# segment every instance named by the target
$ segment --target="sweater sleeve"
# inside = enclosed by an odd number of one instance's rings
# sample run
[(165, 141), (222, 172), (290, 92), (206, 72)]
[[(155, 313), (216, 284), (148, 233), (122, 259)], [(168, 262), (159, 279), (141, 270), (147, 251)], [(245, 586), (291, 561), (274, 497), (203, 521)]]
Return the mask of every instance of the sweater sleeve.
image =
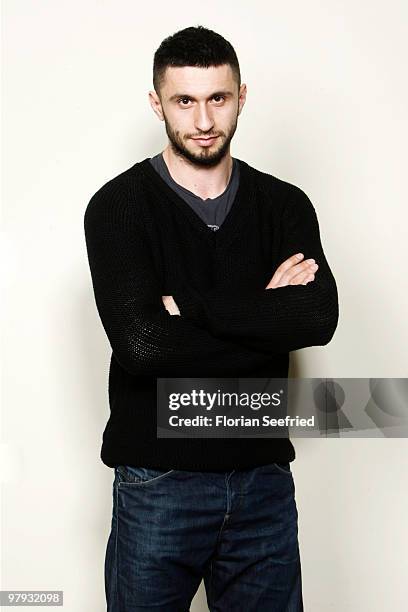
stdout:
[[(135, 211), (136, 203), (126, 195), (126, 186), (121, 187), (110, 181), (92, 196), (85, 210), (84, 219), (85, 240), (96, 306), (114, 356), (122, 367), (130, 374), (167, 377), (176, 376), (203, 376), (243, 374), (268, 362), (265, 355), (231, 341), (216, 338), (202, 327), (179, 315), (170, 315), (163, 303), (161, 285), (152, 254), (152, 245), (140, 215), (140, 211)], [(191, 303), (191, 312), (195, 309)]]
[(231, 290), (227, 288), (204, 290), (187, 287), (172, 295), (182, 314), (198, 323), (199, 319), (213, 335), (221, 339), (239, 342), (242, 346), (269, 354), (287, 352), (315, 345), (326, 345), (331, 339), (337, 326), (339, 313), (337, 288), (336, 283), (323, 251), (316, 212), (308, 196), (297, 185), (290, 185), (290, 191), (282, 215), (280, 250), (277, 267), (292, 255), (302, 251), (304, 259), (314, 258), (319, 267), (315, 273), (315, 279), (306, 285), (289, 285), (284, 287), (264, 289), (275, 271), (273, 270), (262, 289), (250, 290)]

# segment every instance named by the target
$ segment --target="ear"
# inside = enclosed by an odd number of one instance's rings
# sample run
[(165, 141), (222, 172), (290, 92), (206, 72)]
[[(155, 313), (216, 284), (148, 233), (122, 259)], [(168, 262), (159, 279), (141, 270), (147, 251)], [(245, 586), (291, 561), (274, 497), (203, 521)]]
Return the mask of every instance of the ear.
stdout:
[(247, 88), (245, 83), (241, 84), (239, 92), (239, 106), (238, 115), (240, 114), (244, 105), (246, 100)]
[(155, 90), (151, 90), (148, 94), (150, 104), (154, 112), (162, 122), (164, 119), (161, 103), (160, 99)]

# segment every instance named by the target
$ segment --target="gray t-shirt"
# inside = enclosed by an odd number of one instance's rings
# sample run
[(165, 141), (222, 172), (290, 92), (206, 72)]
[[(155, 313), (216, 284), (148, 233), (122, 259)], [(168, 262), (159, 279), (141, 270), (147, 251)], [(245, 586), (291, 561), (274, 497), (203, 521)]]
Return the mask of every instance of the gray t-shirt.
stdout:
[(215, 198), (211, 198), (203, 199), (179, 184), (173, 179), (164, 160), (162, 153), (160, 153), (148, 160), (159, 174), (176, 193), (188, 203), (191, 207), (213, 231), (218, 230), (226, 217), (233, 203), (239, 184), (239, 165), (236, 159), (233, 157), (233, 166), (230, 180), (224, 192)]

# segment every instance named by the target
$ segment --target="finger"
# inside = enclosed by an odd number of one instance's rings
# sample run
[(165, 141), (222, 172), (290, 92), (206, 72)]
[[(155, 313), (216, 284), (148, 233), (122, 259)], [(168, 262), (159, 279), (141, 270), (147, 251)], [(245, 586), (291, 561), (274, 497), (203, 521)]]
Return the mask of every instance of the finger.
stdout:
[(316, 266), (314, 259), (308, 259), (291, 267), (282, 274), (280, 276), (275, 273), (270, 282), (268, 286), (285, 286), (291, 283), (292, 278), (293, 278), (298, 274), (306, 272), (312, 273), (316, 271)]
[[(281, 282), (285, 282), (287, 284), (299, 284), (299, 281), (302, 281), (307, 276), (315, 274), (318, 268), (318, 264), (307, 264), (304, 261), (305, 265), (299, 266), (294, 267), (286, 273), (282, 278)], [(301, 277), (298, 280), (297, 277), (299, 276)]]
[(316, 275), (308, 273), (303, 273), (298, 275), (290, 282), (291, 287), (292, 286), (297, 285), (305, 285), (314, 280)]
[(289, 282), (282, 281), (278, 284), (273, 286), (269, 286), (266, 288), (274, 288), (299, 285), (304, 285), (313, 280), (314, 280), (314, 275), (312, 275), (308, 272), (302, 272), (302, 273), (296, 276), (296, 280), (293, 280)]
[(304, 256), (303, 253), (298, 253), (286, 259), (283, 263), (279, 265), (274, 274), (272, 278), (276, 277), (274, 281), (279, 282), (283, 274), (293, 266), (297, 264), (301, 261)]
[(287, 272), (292, 269), (296, 266), (305, 264), (305, 262), (299, 263), (299, 261), (303, 256), (302, 252), (289, 258), (282, 263), (278, 267), (275, 271), (266, 288), (271, 288), (281, 286), (282, 280)]

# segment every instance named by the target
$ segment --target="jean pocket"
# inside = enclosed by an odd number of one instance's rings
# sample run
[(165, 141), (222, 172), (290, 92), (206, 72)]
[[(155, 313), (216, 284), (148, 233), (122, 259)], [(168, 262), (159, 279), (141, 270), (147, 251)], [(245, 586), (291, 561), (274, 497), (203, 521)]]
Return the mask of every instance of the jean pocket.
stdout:
[(277, 462), (272, 464), (276, 467), (277, 471), (278, 470), (281, 472), (286, 474), (287, 475), (292, 475), (290, 464), (290, 462), (280, 463), (281, 462)]
[(172, 469), (160, 469), (137, 466), (121, 465), (114, 468), (118, 480), (118, 484), (123, 485), (144, 485), (158, 480), (170, 474), (176, 470)]

